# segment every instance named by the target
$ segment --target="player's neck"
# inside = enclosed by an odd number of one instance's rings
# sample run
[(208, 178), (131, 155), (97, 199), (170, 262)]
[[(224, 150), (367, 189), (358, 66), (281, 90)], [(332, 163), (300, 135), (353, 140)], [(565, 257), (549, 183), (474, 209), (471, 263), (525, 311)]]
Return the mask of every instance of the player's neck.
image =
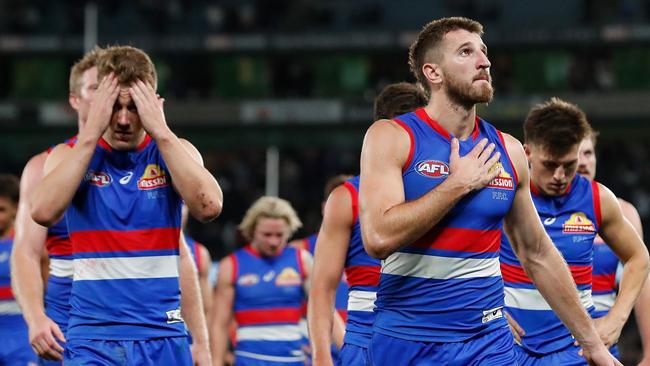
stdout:
[(451, 134), (460, 140), (464, 140), (470, 136), (475, 126), (476, 110), (475, 106), (471, 106), (469, 109), (465, 107), (454, 103), (443, 93), (438, 93), (429, 99), (429, 103), (425, 108), (427, 114), (441, 126)]

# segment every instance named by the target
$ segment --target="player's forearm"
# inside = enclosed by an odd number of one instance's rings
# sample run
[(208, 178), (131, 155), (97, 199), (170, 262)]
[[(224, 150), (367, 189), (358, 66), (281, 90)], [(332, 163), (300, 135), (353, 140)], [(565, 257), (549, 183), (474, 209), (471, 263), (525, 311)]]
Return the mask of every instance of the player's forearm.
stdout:
[(416, 200), (402, 203), (391, 208), (384, 212), (378, 214), (376, 218), (370, 217), (366, 220), (362, 220), (364, 239), (364, 246), (370, 255), (380, 259), (384, 259), (401, 248), (411, 244), (432, 229), (454, 206), (457, 202), (469, 192), (468, 188), (457, 184), (452, 180), (448, 179), (431, 191)]
[(210, 339), (212, 355), (213, 365), (216, 366), (223, 366), (225, 361), (226, 354), (228, 346), (228, 324), (222, 324), (222, 321), (220, 319), (216, 319), (215, 323), (211, 326), (211, 330)]
[(601, 343), (596, 330), (590, 317), (581, 303), (577, 293), (576, 287), (566, 263), (547, 237), (544, 243), (540, 243), (541, 250), (535, 255), (521, 259), (522, 265), (546, 301), (583, 347), (595, 347)]
[(52, 171), (48, 173), (36, 188), (31, 200), (31, 215), (34, 221), (41, 225), (48, 227), (53, 225), (61, 219), (66, 209), (71, 202), (81, 182), (84, 178), (95, 149), (96, 143), (89, 140), (84, 141), (79, 140), (75, 146), (65, 157)]
[(198, 278), (194, 263), (189, 255), (184, 255), (181, 252), (180, 267), (181, 306), (182, 315), (192, 336), (194, 344), (209, 346), (207, 328), (199, 287)]
[(312, 356), (315, 361), (326, 362), (332, 362), (331, 357), (331, 344), (333, 325), (333, 316), (335, 289), (319, 286), (314, 286), (310, 294), (308, 314), (309, 333), (312, 350)]
[(623, 327), (629, 316), (636, 302), (648, 276), (648, 256), (645, 250), (632, 256), (625, 264), (623, 268), (622, 280), (619, 286), (619, 291), (614, 304), (609, 313), (609, 317), (616, 320), (619, 326)]
[(201, 292), (202, 301), (206, 320), (207, 320), (208, 316), (211, 312), (212, 306), (212, 301), (210, 284), (207, 276), (199, 278), (199, 284)]
[(191, 214), (198, 220), (202, 222), (207, 222), (217, 217), (221, 212), (223, 201), (223, 196), (220, 186), (210, 172), (197, 162), (178, 137), (169, 130), (168, 133), (158, 136), (156, 141), (174, 181), (174, 185), (185, 202)]
[(12, 253), (11, 262), (11, 270), (12, 288), (16, 299), (21, 307), (25, 320), (30, 326), (41, 319), (45, 316), (44, 303), (43, 299), (44, 289), (41, 273), (40, 258), (38, 255), (31, 255), (20, 247), (16, 247)]
[(650, 280), (646, 280), (643, 286), (634, 308), (635, 316), (640, 335), (641, 335), (644, 359), (650, 357)]

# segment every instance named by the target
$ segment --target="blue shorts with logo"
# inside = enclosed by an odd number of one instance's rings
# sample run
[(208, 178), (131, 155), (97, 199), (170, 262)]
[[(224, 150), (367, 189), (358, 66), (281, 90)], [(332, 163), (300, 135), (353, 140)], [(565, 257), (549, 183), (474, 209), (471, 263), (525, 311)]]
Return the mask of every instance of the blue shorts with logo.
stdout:
[(475, 337), (462, 342), (427, 342), (413, 341), (397, 338), (374, 332), (371, 341), (369, 351), (371, 365), (378, 366), (444, 366), (503, 366), (516, 365), (513, 346), (515, 342), (509, 328), (504, 327), (480, 336)]
[(166, 365), (193, 366), (190, 348), (186, 337), (169, 337), (149, 340), (131, 341), (91, 340), (78, 339), (68, 340), (64, 356), (64, 366), (98, 365), (105, 366), (155, 366)]
[(539, 355), (527, 352), (525, 349), (518, 345), (515, 345), (515, 351), (517, 362), (519, 366), (554, 366), (558, 365), (567, 366), (587, 366), (588, 364), (585, 358), (579, 355), (580, 347), (572, 345), (562, 350), (544, 355)]
[(29, 341), (27, 333), (19, 332), (21, 333), (8, 333), (0, 335), (0, 365), (15, 366), (28, 366), (36, 365), (38, 358), (32, 349)]
[(348, 343), (344, 343), (339, 354), (339, 358), (335, 364), (338, 366), (371, 366), (370, 361), (368, 353), (368, 348), (361, 347), (353, 344)]

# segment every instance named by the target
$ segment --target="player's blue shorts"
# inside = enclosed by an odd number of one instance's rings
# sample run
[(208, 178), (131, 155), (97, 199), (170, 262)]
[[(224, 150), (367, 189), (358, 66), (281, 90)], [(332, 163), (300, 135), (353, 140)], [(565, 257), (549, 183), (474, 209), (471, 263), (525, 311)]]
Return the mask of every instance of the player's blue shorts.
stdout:
[(503, 366), (516, 365), (513, 347), (514, 340), (509, 329), (504, 327), (480, 336), (472, 338), (463, 342), (427, 342), (411, 341), (393, 337), (374, 332), (371, 341), (369, 352), (371, 364), (375, 366), (438, 366), (442, 365), (449, 366)]
[(21, 333), (8, 333), (0, 335), (0, 365), (7, 366), (36, 366), (38, 358), (32, 349), (30, 345), (27, 333), (19, 332)]
[(131, 341), (87, 340), (79, 339), (69, 340), (64, 354), (64, 362), (65, 366), (161, 366), (166, 365), (193, 366), (190, 348), (186, 337), (169, 337), (149, 340)]
[(515, 345), (515, 352), (517, 361), (519, 366), (554, 366), (558, 365), (567, 366), (587, 366), (588, 364), (585, 358), (579, 355), (580, 347), (572, 345), (560, 351), (544, 355), (536, 355), (528, 352), (519, 345)]
[(344, 343), (339, 354), (338, 362), (335, 364), (338, 366), (371, 366), (370, 361), (368, 353), (368, 348), (361, 347), (353, 344)]

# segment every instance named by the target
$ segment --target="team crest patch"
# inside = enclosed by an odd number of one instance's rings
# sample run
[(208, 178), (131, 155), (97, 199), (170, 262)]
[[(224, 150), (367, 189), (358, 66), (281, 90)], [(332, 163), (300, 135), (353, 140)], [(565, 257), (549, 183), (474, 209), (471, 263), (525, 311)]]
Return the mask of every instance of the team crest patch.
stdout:
[(275, 283), (278, 286), (290, 286), (301, 285), (302, 281), (300, 274), (294, 269), (290, 267), (285, 267), (282, 271), (276, 278)]
[(83, 179), (90, 184), (101, 187), (107, 186), (111, 184), (112, 180), (111, 176), (104, 172), (88, 171)]
[(260, 279), (258, 275), (253, 273), (248, 273), (250, 274), (245, 274), (239, 277), (238, 281), (237, 279), (237, 284), (241, 286), (252, 286), (258, 283), (259, 283)]
[(501, 169), (499, 175), (490, 182), (486, 187), (495, 188), (513, 190), (514, 188), (514, 181), (512, 177), (504, 168), (501, 162), (499, 160), (490, 170), (491, 173), (497, 169)]
[(144, 173), (137, 183), (138, 189), (143, 190), (148, 190), (168, 186), (168, 178), (165, 172), (159, 165), (154, 164), (150, 164), (145, 168)]
[(421, 175), (431, 178), (442, 178), (448, 176), (450, 172), (449, 166), (444, 162), (437, 160), (425, 160), (417, 163), (415, 167), (416, 171)]
[(596, 231), (594, 225), (587, 217), (585, 213), (581, 212), (577, 212), (572, 214), (568, 220), (563, 223), (562, 227), (563, 233), (572, 234), (594, 233)]

